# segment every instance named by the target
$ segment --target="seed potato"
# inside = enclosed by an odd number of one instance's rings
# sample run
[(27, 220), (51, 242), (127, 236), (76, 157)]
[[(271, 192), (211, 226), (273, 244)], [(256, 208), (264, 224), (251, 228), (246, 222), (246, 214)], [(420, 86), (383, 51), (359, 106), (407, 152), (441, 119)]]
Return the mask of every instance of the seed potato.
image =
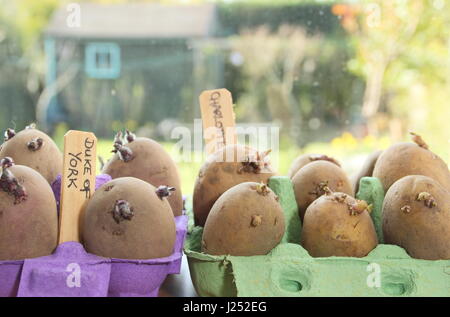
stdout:
[(103, 173), (110, 175), (113, 179), (123, 177), (134, 177), (147, 182), (156, 187), (166, 185), (177, 189), (168, 199), (172, 209), (174, 216), (179, 216), (182, 214), (183, 204), (180, 179), (177, 167), (174, 161), (161, 145), (155, 141), (147, 138), (137, 138), (129, 132), (127, 132), (128, 143), (124, 144), (120, 133), (116, 136), (115, 145), (114, 144), (116, 155), (103, 167)]
[(383, 185), (385, 192), (398, 180), (409, 175), (420, 175), (427, 176), (435, 180), (450, 191), (450, 173), (448, 167), (444, 161), (430, 150), (424, 141), (417, 135), (413, 133), (413, 139), (415, 143), (399, 143), (392, 146), (383, 152), (378, 159), (373, 172), (373, 176), (379, 178)]
[(321, 154), (303, 154), (296, 158), (291, 165), (291, 166), (288, 172), (288, 176), (291, 180), (297, 172), (304, 166), (310, 163), (315, 161), (322, 160), (328, 161), (335, 164), (340, 167), (341, 167), (340, 163), (338, 161), (331, 157)]
[(213, 255), (230, 255), (241, 256), (264, 255), (270, 252), (273, 248), (279, 244), (284, 234), (285, 228), (285, 224), (284, 215), (281, 206), (275, 193), (264, 184), (253, 182), (246, 182), (237, 185), (226, 191), (215, 203), (206, 221), (203, 233), (202, 242), (202, 252)]
[(329, 192), (313, 202), (308, 208), (305, 214), (301, 236), (301, 244), (309, 253), (313, 257), (326, 257), (335, 256), (358, 257), (364, 257), (377, 246), (378, 241), (375, 229), (369, 213), (370, 208), (365, 201), (358, 200), (344, 193), (335, 193)]
[(83, 215), (82, 240), (87, 251), (100, 256), (124, 259), (150, 259), (170, 256), (173, 252), (176, 235), (176, 229), (173, 214), (169, 203), (166, 197), (170, 194), (170, 188), (164, 186), (157, 188), (150, 184), (137, 178), (125, 177), (112, 180), (98, 189), (88, 203)]
[(267, 184), (269, 178), (275, 175), (275, 173), (266, 157), (269, 152), (261, 153), (249, 147), (240, 145), (229, 145), (209, 156), (201, 168), (195, 185), (193, 197), (193, 206), (195, 222), (196, 226), (204, 226), (209, 213), (216, 200), (227, 190), (236, 185), (245, 182), (254, 182)]
[(411, 175), (402, 178), (393, 184), (387, 192), (383, 206), (382, 220), (382, 224), (384, 239), (386, 243), (398, 245), (405, 249), (410, 256), (414, 258), (431, 260), (446, 259), (450, 259), (450, 193), (442, 186), (432, 178), (420, 175)]
[(0, 150), (0, 158), (11, 157), (17, 165), (22, 165), (27, 166), (37, 171), (46, 179), (49, 184), (53, 183), (56, 179), (58, 174), (62, 174), (63, 157), (62, 153), (51, 138), (31, 125), (24, 130), (17, 133), (10, 129), (5, 133), (6, 139)]
[(345, 193), (349, 195), (353, 195), (353, 189), (348, 178), (343, 170), (335, 164), (323, 160), (319, 160), (308, 164), (299, 170), (292, 179), (296, 199), (299, 210), (299, 214), (302, 221), (307, 208), (310, 204), (325, 193), (324, 189), (325, 185), (333, 191)]
[(56, 202), (52, 190), (50, 186), (43, 176), (36, 171), (26, 166), (5, 164), (5, 160), (2, 160), (1, 176), (0, 181), (0, 260), (19, 260), (44, 256), (49, 255), (53, 252), (57, 245), (58, 223)]

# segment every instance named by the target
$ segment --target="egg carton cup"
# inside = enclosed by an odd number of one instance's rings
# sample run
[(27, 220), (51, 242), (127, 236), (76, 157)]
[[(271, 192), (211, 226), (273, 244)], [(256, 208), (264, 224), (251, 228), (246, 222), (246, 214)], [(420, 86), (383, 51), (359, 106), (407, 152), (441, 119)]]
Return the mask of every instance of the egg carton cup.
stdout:
[[(187, 231), (188, 215), (175, 217), (176, 231), (176, 240), (173, 254), (167, 257), (147, 260), (137, 260), (106, 258), (87, 253), (82, 244), (75, 242), (68, 242), (60, 244), (52, 255), (37, 258), (14, 261), (0, 261), (0, 297), (156, 297), (163, 282), (169, 274), (179, 274), (181, 269), (182, 251)], [(100, 174), (97, 178), (97, 188), (110, 180), (109, 176)], [(52, 186), (55, 191), (55, 197), (59, 200), (59, 177)]]
[(373, 205), (372, 216), (380, 244), (364, 258), (344, 257), (332, 257), (312, 258), (300, 244), (301, 226), (292, 184), (288, 177), (276, 176), (269, 179), (269, 187), (279, 196), (286, 220), (286, 231), (281, 243), (265, 256), (213, 256), (201, 252), (201, 241), (203, 228), (194, 226), (192, 216), (192, 207), (188, 208), (189, 222), (188, 236), (183, 250), (187, 256), (192, 281), (197, 292), (201, 296), (236, 297), (262, 297), (275, 296), (279, 297), (342, 296), (372, 296), (376, 297), (389, 296), (450, 296), (450, 260), (438, 260), (434, 261), (413, 259), (400, 247), (382, 243), (381, 216), (384, 193), (381, 183), (377, 178), (367, 177), (362, 179), (357, 197)]

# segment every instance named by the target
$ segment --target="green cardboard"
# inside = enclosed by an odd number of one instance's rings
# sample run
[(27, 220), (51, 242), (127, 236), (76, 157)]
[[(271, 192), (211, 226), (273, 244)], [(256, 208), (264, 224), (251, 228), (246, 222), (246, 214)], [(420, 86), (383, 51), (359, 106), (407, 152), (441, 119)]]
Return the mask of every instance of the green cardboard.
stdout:
[[(185, 244), (185, 252), (188, 259), (192, 280), (197, 292), (201, 296), (217, 296), (226, 297), (241, 296), (245, 297), (288, 296), (300, 297), (315, 296), (450, 296), (450, 261), (433, 261), (412, 259), (402, 248), (392, 245), (379, 244), (369, 255), (363, 258), (340, 257), (312, 258), (303, 247), (296, 243), (289, 243), (290, 239), (296, 240), (300, 229), (289, 221), (298, 222), (293, 215), (292, 203), (295, 199), (288, 187), (292, 185), (288, 177), (277, 177), (268, 184), (280, 197), (288, 221), (285, 239), (266, 256), (213, 256), (201, 253), (200, 243), (203, 227), (192, 227)], [(362, 190), (361, 195), (374, 205), (374, 210), (381, 205), (384, 197), (379, 195), (377, 180), (370, 179), (362, 185), (373, 186), (374, 193), (367, 192), (367, 189)], [(192, 218), (192, 208), (188, 211)]]
[(281, 243), (300, 243), (301, 228), (302, 226), (298, 211), (298, 207), (296, 202), (294, 190), (292, 185), (290, 181), (286, 181), (286, 178), (281, 176), (274, 176), (269, 179), (268, 185), (280, 199), (279, 201), (283, 210), (285, 219), (286, 227), (284, 236)]
[(384, 243), (382, 227), (382, 208), (385, 194), (383, 186), (380, 180), (374, 177), (363, 177), (360, 181), (359, 191), (358, 192), (356, 198), (363, 200), (372, 205), (373, 209), (372, 210), (371, 215), (376, 231), (379, 243)]

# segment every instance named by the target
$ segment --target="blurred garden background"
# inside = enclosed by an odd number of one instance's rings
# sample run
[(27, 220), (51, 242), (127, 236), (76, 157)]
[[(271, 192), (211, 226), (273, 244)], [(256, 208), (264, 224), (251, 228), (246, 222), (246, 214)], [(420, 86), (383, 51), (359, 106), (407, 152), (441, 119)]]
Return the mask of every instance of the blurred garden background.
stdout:
[[(350, 174), (359, 169), (366, 155), (377, 149), (383, 149), (395, 142), (408, 140), (409, 130), (421, 134), (435, 152), (448, 162), (450, 158), (450, 3), (444, 0), (298, 1), (291, 0), (215, 1), (151, 1), (111, 0), (81, 1), (47, 0), (0, 0), (0, 129), (13, 128), (20, 130), (33, 121), (39, 128), (51, 134), (60, 146), (65, 132), (69, 129), (94, 131), (101, 140), (99, 154), (109, 159), (114, 133), (126, 128), (159, 141), (176, 157), (171, 131), (176, 125), (192, 128), (194, 120), (200, 118), (198, 95), (202, 90), (225, 87), (233, 93), (237, 123), (280, 126), (279, 172), (285, 175), (294, 157), (305, 152), (329, 154), (338, 158)], [(180, 162), (184, 193), (191, 193), (200, 162)]]

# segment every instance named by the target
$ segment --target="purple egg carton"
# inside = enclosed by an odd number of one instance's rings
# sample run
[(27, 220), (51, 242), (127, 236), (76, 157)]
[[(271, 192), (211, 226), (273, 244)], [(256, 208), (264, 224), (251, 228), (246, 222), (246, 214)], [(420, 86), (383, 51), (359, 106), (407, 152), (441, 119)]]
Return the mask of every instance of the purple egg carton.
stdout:
[[(152, 297), (158, 296), (160, 286), (169, 274), (179, 274), (181, 268), (182, 250), (187, 230), (188, 217), (185, 215), (175, 217), (176, 229), (176, 240), (173, 254), (169, 257), (146, 260), (135, 260), (106, 258), (87, 253), (82, 245), (76, 242), (67, 242), (59, 245), (52, 255), (43, 257), (14, 261), (0, 261), (0, 297)], [(99, 175), (97, 179), (96, 189), (108, 181), (110, 177), (106, 175)], [(59, 188), (57, 183), (61, 181), (59, 177), (52, 186), (55, 192), (55, 196), (59, 202)]]

